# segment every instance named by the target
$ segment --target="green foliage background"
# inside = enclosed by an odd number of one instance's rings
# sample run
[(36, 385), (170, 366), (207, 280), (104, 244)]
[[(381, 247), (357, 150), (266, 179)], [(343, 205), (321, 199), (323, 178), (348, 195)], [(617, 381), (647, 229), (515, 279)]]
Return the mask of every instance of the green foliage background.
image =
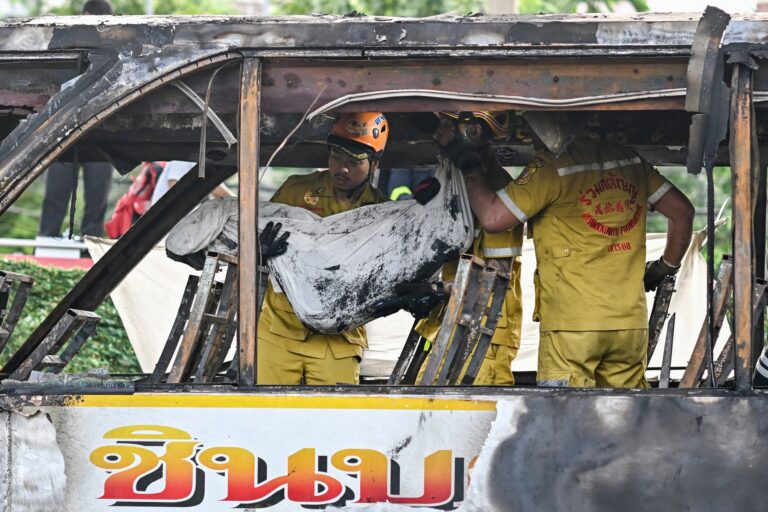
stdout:
[[(320, 13), (341, 15), (355, 12), (379, 16), (400, 16), (423, 17), (449, 12), (460, 14), (466, 14), (484, 12), (487, 6), (486, 0), (423, 0), (419, 1), (399, 0), (285, 0), (272, 2), (270, 14), (282, 15)], [(510, 0), (510, 8), (519, 13), (572, 13), (580, 11), (593, 12), (609, 12), (615, 8), (619, 0)], [(204, 14), (238, 14), (237, 8), (232, 0), (153, 0), (154, 15), (178, 14), (193, 15)], [(68, 0), (61, 5), (49, 6), (47, 0), (12, 0), (13, 3), (21, 4), (34, 16), (47, 14), (68, 15), (75, 15), (81, 12), (84, 0)], [(133, 15), (145, 13), (145, 0), (112, 0), (114, 14)], [(648, 11), (648, 6), (645, 0), (628, 0), (636, 11)]]
[[(460, 14), (478, 13), (486, 10), (487, 3), (483, 0), (424, 0), (415, 2), (407, 0), (288, 0), (273, 3), (273, 14), (299, 14), (320, 13), (340, 15), (355, 12), (379, 16), (404, 16), (423, 17), (449, 12)], [(580, 10), (590, 12), (608, 12), (615, 8), (618, 0), (521, 0), (517, 1), (509, 0), (510, 5), (516, 4), (516, 11), (520, 13), (573, 13)], [(645, 0), (628, 0), (636, 11), (648, 11), (648, 6)]]
[[(208, 14), (212, 15), (219, 14), (238, 14), (238, 10), (230, 0), (153, 0), (154, 14), (161, 15), (195, 15)], [(84, 0), (69, 0), (58, 6), (48, 6), (44, 0), (15, 0), (25, 6), (32, 16), (37, 16), (49, 14), (60, 15), (80, 15)], [(140, 15), (145, 14), (145, 0), (110, 0), (113, 6), (114, 15)]]
[[(0, 263), (0, 269), (30, 275), (35, 279), (29, 298), (9, 344), (0, 355), (0, 362), (5, 363), (13, 353), (43, 320), (61, 298), (72, 289), (79, 279), (85, 274), (85, 270), (77, 269), (65, 270), (40, 266), (33, 262), (2, 259)], [(112, 301), (108, 298), (95, 312), (102, 317), (94, 335), (86, 341), (80, 352), (64, 370), (68, 373), (80, 373), (92, 368), (108, 367), (110, 373), (137, 373), (141, 371), (137, 359)]]

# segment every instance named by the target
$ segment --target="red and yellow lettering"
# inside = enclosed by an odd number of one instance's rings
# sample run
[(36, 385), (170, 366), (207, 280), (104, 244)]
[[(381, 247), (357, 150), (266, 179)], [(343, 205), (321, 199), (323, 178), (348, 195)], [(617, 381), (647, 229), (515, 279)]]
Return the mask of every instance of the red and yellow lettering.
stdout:
[(315, 450), (309, 448), (301, 450), (289, 456), (287, 474), (255, 485), (255, 457), (244, 449), (231, 447), (218, 447), (203, 450), (198, 457), (200, 464), (216, 471), (225, 471), (228, 479), (228, 493), (225, 501), (252, 503), (263, 501), (281, 489), (285, 490), (287, 499), (296, 503), (317, 504), (332, 503), (338, 500), (344, 493), (344, 486), (337, 480), (329, 475), (317, 472)]
[(440, 450), (430, 455), (425, 459), (424, 466), (424, 491), (422, 495), (418, 497), (391, 497), (387, 500), (393, 503), (412, 505), (426, 505), (437, 506), (449, 502), (453, 496), (454, 491), (453, 486), (454, 481), (453, 468), (453, 458), (451, 450)]
[[(172, 502), (185, 500), (193, 494), (195, 483), (195, 467), (191, 460), (198, 443), (194, 441), (167, 442), (165, 453), (160, 457), (150, 449), (129, 444), (123, 445), (99, 447), (91, 453), (90, 460), (96, 466), (109, 471), (117, 471), (106, 479), (102, 499), (121, 500), (164, 501)], [(154, 493), (138, 492), (136, 483), (140, 478), (156, 470), (159, 466), (164, 468), (165, 486), (163, 490)]]
[(331, 463), (338, 469), (347, 473), (357, 474), (359, 478), (359, 498), (356, 503), (388, 502), (389, 460), (384, 454), (375, 450), (365, 449), (349, 449), (336, 452), (331, 459)]

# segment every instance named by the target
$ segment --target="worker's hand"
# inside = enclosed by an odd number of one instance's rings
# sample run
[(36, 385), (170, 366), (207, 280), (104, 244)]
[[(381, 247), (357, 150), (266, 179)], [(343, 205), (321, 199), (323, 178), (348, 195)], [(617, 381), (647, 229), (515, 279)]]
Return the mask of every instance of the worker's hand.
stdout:
[(433, 177), (429, 177), (422, 181), (417, 185), (413, 194), (413, 197), (419, 204), (424, 205), (436, 196), (439, 191), (441, 186), (439, 181)]
[(166, 255), (172, 260), (186, 264), (196, 270), (201, 271), (204, 266), (206, 255), (204, 250), (200, 250), (194, 253), (183, 255), (176, 254), (166, 248)]
[(463, 173), (467, 174), (479, 170), (482, 166), (483, 160), (483, 156), (472, 141), (466, 136), (457, 136), (452, 139), (445, 145), (439, 145), (441, 154), (447, 158)]
[(402, 309), (406, 310), (416, 318), (422, 318), (427, 316), (434, 308), (445, 300), (446, 296), (445, 290), (441, 282), (434, 283), (426, 281), (416, 281), (418, 282), (402, 283), (396, 285), (395, 290), (402, 305)]
[(428, 316), (432, 309), (445, 300), (446, 294), (445, 289), (442, 283), (433, 283), (425, 281), (415, 281), (417, 282), (401, 283), (395, 286), (396, 297), (380, 301), (374, 308), (378, 316), (387, 316), (401, 309), (405, 309), (415, 317), (420, 318)]
[(645, 291), (647, 292), (655, 290), (661, 283), (665, 277), (675, 275), (681, 266), (674, 267), (670, 265), (661, 257), (659, 260), (647, 262), (643, 279)]
[(280, 255), (286, 252), (288, 243), (287, 240), (291, 232), (285, 232), (279, 236), (278, 235), (282, 226), (280, 222), (276, 223), (269, 221), (259, 235), (259, 253), (262, 266), (270, 258)]

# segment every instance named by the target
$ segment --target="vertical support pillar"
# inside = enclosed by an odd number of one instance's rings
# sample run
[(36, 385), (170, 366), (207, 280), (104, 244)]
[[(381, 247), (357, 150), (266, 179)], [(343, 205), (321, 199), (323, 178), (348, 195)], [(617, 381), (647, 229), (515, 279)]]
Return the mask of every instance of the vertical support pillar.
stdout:
[(752, 71), (746, 66), (738, 64), (733, 67), (730, 125), (730, 161), (733, 179), (734, 269), (734, 310), (735, 374), (736, 388), (743, 391), (750, 389), (752, 372), (753, 314), (752, 302), (755, 273), (753, 254), (753, 196), (752, 134), (753, 128), (752, 105)]
[(245, 57), (241, 67), (238, 157), (239, 188), (239, 269), (238, 342), (239, 385), (245, 387), (254, 386), (256, 382), (256, 358), (258, 302), (257, 292), (258, 274), (258, 234), (257, 230), (258, 216), (258, 170), (261, 61), (257, 58)]

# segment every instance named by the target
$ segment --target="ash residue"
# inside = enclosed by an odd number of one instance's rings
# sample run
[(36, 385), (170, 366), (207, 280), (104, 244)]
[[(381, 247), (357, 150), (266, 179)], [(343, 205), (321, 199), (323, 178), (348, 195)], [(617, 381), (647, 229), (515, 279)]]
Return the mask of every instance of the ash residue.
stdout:
[(454, 195), (449, 202), (448, 207), (448, 211), (451, 217), (454, 221), (458, 219), (459, 211), (460, 213), (460, 208), (458, 198)]

